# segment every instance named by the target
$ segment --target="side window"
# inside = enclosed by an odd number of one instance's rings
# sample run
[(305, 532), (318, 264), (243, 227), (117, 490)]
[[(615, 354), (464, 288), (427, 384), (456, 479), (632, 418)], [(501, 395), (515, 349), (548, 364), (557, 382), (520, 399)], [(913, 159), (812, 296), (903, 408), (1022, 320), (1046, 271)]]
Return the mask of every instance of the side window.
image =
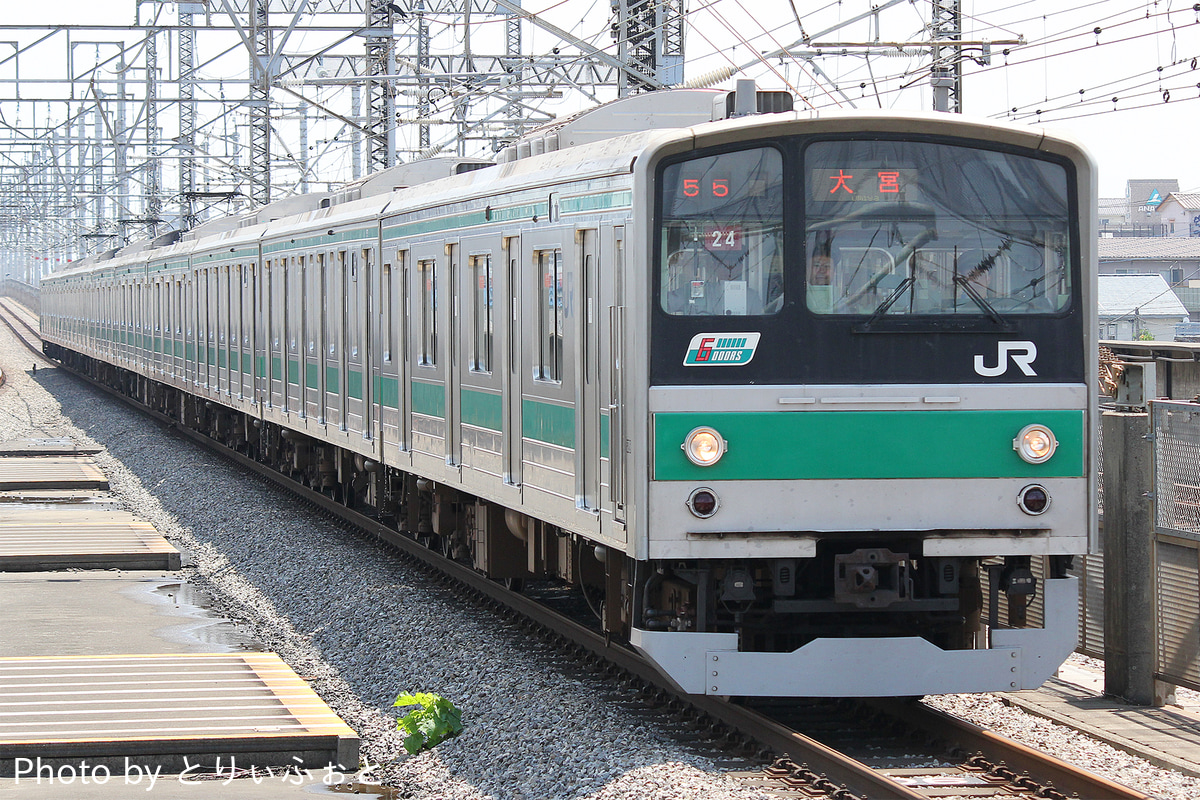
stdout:
[(492, 368), (493, 316), (493, 283), (491, 254), (469, 256), (468, 262), (471, 286), (472, 349), (470, 367), (472, 371), (490, 373)]
[(534, 258), (538, 291), (538, 359), (535, 376), (537, 380), (562, 381), (563, 361), (563, 315), (564, 311), (562, 292), (562, 254), (560, 249), (535, 251)]
[(417, 277), (419, 285), (420, 325), (420, 334), (418, 358), (418, 364), (424, 366), (436, 366), (437, 318), (437, 299), (436, 260), (419, 260), (417, 264)]
[(699, 158), (669, 165), (662, 171), (662, 217), (659, 228), (659, 293), (661, 310), (676, 316), (739, 316), (776, 314), (784, 303), (783, 266), (783, 170), (781, 153), (773, 148), (757, 148)]

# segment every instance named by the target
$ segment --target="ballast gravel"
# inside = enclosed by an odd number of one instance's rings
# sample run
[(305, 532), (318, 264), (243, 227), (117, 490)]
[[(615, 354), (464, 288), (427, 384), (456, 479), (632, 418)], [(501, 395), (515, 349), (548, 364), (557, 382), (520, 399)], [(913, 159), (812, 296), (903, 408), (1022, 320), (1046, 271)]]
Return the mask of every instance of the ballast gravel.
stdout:
[[(179, 435), (30, 354), (0, 325), (0, 366), (8, 379), (0, 392), (0, 439), (67, 437), (79, 444), (104, 447), (96, 457), (120, 503), (151, 522), (186, 555), (183, 577), (212, 598), (211, 611), (235, 622), (242, 634), (281, 656), (362, 737), (363, 778), (397, 787), (404, 798), (509, 798), (513, 800), (689, 798), (762, 800), (767, 795), (729, 779), (711, 759), (690, 749), (665, 726), (621, 698), (612, 683), (563, 661), (553, 648), (533, 642), (518, 625), (468, 599), (379, 544), (358, 535)], [(391, 706), (399, 693), (420, 691), (439, 693), (463, 710), (464, 733), (416, 756), (406, 755), (395, 727), (400, 711)]]
[[(765, 798), (764, 793), (735, 783), (712, 759), (691, 749), (652, 713), (624, 701), (612, 683), (567, 663), (551, 649), (532, 642), (519, 626), (471, 601), (455, 598), (453, 590), (374, 542), (362, 538), (194, 444), (30, 354), (0, 326), (0, 365), (8, 380), (0, 392), (0, 440), (34, 437), (67, 437), (78, 444), (104, 447), (96, 459), (109, 478), (114, 493), (129, 510), (146, 518), (187, 554), (183, 577), (212, 598), (211, 610), (233, 621), (243, 635), (280, 654), (361, 737), (365, 776), (398, 788), (397, 796), (416, 800), (472, 798), (607, 800)], [(1068, 729), (1008, 707), (991, 695), (952, 695), (929, 699), (932, 704), (1165, 800), (1200, 798), (1200, 780), (1156, 767)], [(394, 697), (406, 691), (431, 691), (445, 696), (462, 709), (465, 728), (461, 735), (414, 757), (405, 754), (395, 729)]]

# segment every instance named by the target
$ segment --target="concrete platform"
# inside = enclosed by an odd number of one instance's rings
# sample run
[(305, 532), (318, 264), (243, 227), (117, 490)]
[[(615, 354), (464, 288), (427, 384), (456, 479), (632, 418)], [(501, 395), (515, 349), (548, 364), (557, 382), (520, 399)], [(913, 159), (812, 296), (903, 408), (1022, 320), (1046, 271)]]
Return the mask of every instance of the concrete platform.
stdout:
[(1097, 684), (1094, 675), (1077, 674), (1065, 669), (1060, 677), (1053, 678), (1037, 690), (1000, 694), (1004, 701), (1039, 716), (1080, 731), (1159, 766), (1200, 777), (1200, 709), (1174, 706), (1160, 707), (1135, 706), (1102, 696), (1102, 676)]
[[(65, 777), (76, 776), (69, 796), (122, 797), (149, 788), (150, 773), (162, 778), (154, 797), (275, 797), (302, 788), (283, 785), (279, 776), (261, 788), (241, 780), (242, 789), (233, 790), (212, 779), (217, 770), (243, 777), (243, 768), (286, 765), (312, 768), (316, 777), (304, 780), (304, 792), (321, 791), (328, 764), (346, 763), (349, 774), (358, 766), (357, 737), (275, 654), (254, 652), (261, 646), (204, 608), (209, 600), (175, 575), (147, 572), (83, 571), (0, 574), (0, 605), (6, 617), (0, 631), (0, 771), (0, 796), (62, 797)], [(85, 761), (91, 771), (101, 764), (113, 778), (80, 794)]]
[(131, 569), (174, 570), (180, 568), (181, 554), (149, 522), (130, 513), (109, 507), (77, 504), (0, 504), (0, 572), (64, 569)]
[(236, 762), (242, 767), (284, 764), (319, 769), (331, 764), (358, 767), (358, 736), (326, 707), (310, 687), (273, 653), (235, 653), (229, 654), (0, 658), (0, 777), (34, 777), (44, 765), (52, 775), (68, 765), (78, 771), (101, 766), (127, 774), (130, 767), (176, 773)]
[(79, 447), (68, 438), (33, 438), (4, 441), (0, 441), (0, 457), (4, 457), (16, 455), (25, 456), (57, 456), (92, 455), (101, 452), (101, 447)]
[(108, 480), (91, 458), (84, 456), (8, 456), (0, 459), (0, 490), (39, 489), (109, 489)]
[(0, 609), (4, 609), (4, 622), (0, 627), (0, 656), (15, 657), (131, 654), (205, 653), (262, 649), (260, 644), (239, 632), (234, 625), (206, 610), (208, 600), (174, 575), (151, 572), (90, 571), (49, 573), (0, 573)]

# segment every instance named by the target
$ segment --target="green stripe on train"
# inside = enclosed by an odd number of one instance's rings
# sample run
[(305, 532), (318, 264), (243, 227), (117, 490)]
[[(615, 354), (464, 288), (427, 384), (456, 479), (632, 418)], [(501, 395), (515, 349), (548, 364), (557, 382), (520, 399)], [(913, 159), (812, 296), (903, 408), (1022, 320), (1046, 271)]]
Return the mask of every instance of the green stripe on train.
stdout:
[(381, 405), (388, 408), (395, 409), (399, 409), (399, 384), (397, 378), (385, 377), (373, 377), (373, 386), (376, 398)]
[(411, 400), (413, 413), (421, 414), (445, 419), (445, 388), (443, 384), (422, 382), (414, 379), (411, 383)]
[(575, 449), (575, 411), (573, 406), (559, 405), (528, 399), (522, 399), (522, 433), (523, 437), (571, 449)]
[[(1084, 411), (1075, 410), (943, 410), (939, 411), (869, 411), (727, 413), (660, 413), (654, 415), (654, 479), (659, 480), (693, 480), (1004, 478), (1080, 477), (1084, 475)], [(1028, 464), (1013, 450), (1013, 440), (1024, 426), (1034, 423), (1046, 424), (1060, 441), (1055, 455), (1044, 464)], [(689, 461), (680, 447), (689, 432), (700, 425), (714, 427), (728, 443), (728, 450), (716, 465), (700, 468)]]
[(500, 394), (496, 391), (487, 391), (463, 388), (461, 392), (461, 413), (462, 423), (496, 431), (503, 431), (503, 408)]

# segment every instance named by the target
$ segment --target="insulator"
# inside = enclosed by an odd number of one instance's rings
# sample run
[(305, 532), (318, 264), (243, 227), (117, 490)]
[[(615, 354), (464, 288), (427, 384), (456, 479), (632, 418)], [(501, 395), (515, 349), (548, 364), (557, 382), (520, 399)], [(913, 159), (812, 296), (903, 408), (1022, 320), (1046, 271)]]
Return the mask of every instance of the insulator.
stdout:
[(706, 88), (722, 82), (733, 76), (738, 71), (736, 67), (730, 66), (725, 66), (704, 74), (685, 82), (684, 87), (690, 89)]
[(440, 153), (445, 148), (445, 144), (441, 144), (430, 147), (420, 153), (419, 153), (415, 160), (419, 160), (431, 158)]

